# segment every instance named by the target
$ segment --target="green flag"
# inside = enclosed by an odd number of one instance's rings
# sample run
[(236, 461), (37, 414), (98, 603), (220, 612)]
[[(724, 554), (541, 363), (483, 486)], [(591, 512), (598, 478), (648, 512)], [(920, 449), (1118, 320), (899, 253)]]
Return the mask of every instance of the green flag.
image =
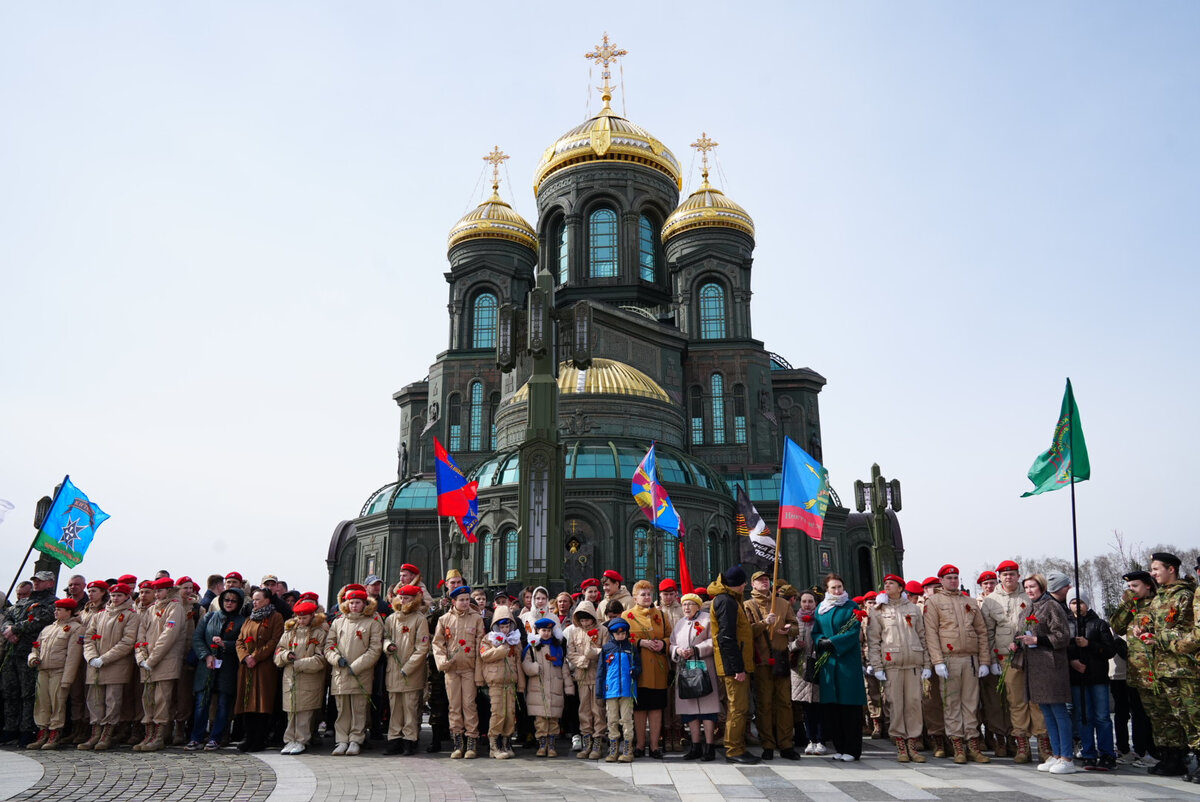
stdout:
[(1072, 479), (1077, 482), (1090, 478), (1090, 463), (1070, 380), (1068, 378), (1059, 418), (1055, 427), (1051, 446), (1047, 451), (1039, 455), (1028, 472), (1028, 478), (1036, 485), (1034, 489), (1021, 495), (1027, 497), (1062, 488), (1072, 484)]

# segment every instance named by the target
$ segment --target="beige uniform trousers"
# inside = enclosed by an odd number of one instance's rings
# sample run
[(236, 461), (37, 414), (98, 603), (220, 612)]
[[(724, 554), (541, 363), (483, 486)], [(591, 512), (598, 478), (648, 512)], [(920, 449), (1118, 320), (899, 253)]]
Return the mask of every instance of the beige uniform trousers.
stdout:
[(174, 700), (176, 679), (153, 682), (144, 682), (142, 688), (142, 703), (143, 715), (141, 720), (143, 724), (157, 724), (161, 725), (171, 723), (174, 719)]
[(753, 690), (755, 702), (755, 721), (761, 745), (765, 748), (782, 750), (792, 748), (794, 736), (793, 719), (791, 701), (791, 676), (774, 677), (769, 666), (761, 666), (753, 673)]
[(98, 685), (90, 682), (87, 687), (87, 705), (91, 723), (95, 725), (115, 725), (122, 720), (123, 704), (126, 686), (125, 684)]
[(513, 683), (501, 683), (489, 683), (489, 697), (491, 709), (488, 732), (488, 736), (511, 736), (515, 734), (516, 721), (515, 710), (517, 691)]
[(419, 689), (411, 691), (389, 693), (390, 717), (388, 732), (388, 740), (403, 739), (413, 741), (418, 740), (421, 721), (420, 707), (423, 691)]
[(578, 719), (579, 723), (579, 731), (581, 735), (603, 736), (607, 728), (606, 719), (606, 706), (603, 700), (597, 699), (595, 692), (595, 683), (576, 684), (576, 691), (579, 703)]
[(751, 688), (751, 683), (748, 675), (746, 681), (739, 682), (729, 675), (722, 678), (726, 693), (727, 703), (727, 713), (726, 728), (724, 737), (727, 757), (739, 756), (745, 752), (745, 737), (748, 724)]
[(623, 733), (626, 740), (631, 742), (634, 738), (633, 715), (633, 697), (620, 697), (606, 699), (606, 715), (608, 726), (608, 735), (610, 742), (616, 742), (621, 738)]
[(922, 710), (923, 705), (922, 692), (921, 667), (907, 668), (885, 669), (886, 677), (885, 693), (889, 733), (890, 737), (916, 738), (920, 737), (923, 723)]
[(449, 727), (452, 734), (464, 734), (470, 737), (479, 737), (478, 716), (476, 702), (476, 688), (473, 670), (448, 672), (444, 673), (446, 690), (449, 703)]
[(943, 681), (942, 702), (946, 735), (952, 738), (963, 738), (976, 737), (978, 733), (978, 722), (976, 711), (979, 705), (979, 686), (975, 660), (969, 657), (960, 657), (948, 656), (945, 663), (950, 676)]
[(63, 670), (38, 670), (33, 715), (34, 721), (39, 729), (58, 730), (64, 726), (69, 700), (70, 687), (62, 687)]
[(1027, 697), (1025, 673), (1025, 669), (1009, 665), (1005, 683), (1005, 689), (1008, 701), (1011, 724), (1011, 734), (1016, 737), (1038, 737), (1047, 735), (1045, 723), (1039, 706), (1030, 702)]
[(306, 745), (310, 742), (313, 730), (313, 721), (317, 710), (305, 710), (288, 714), (288, 722), (283, 737), (285, 743), (297, 743)]
[(355, 743), (362, 744), (365, 740), (365, 733), (369, 720), (368, 710), (369, 704), (369, 697), (361, 693), (336, 695), (335, 699), (337, 704), (338, 714), (335, 724), (335, 737), (336, 743)]

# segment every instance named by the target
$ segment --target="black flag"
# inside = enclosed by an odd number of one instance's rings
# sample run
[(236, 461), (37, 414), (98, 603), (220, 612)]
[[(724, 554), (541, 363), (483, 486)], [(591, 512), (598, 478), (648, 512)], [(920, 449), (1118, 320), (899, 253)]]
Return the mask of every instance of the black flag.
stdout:
[(741, 485), (737, 485), (737, 510), (735, 516), (736, 532), (739, 537), (739, 552), (741, 563), (747, 566), (752, 566), (760, 570), (771, 570), (775, 560), (775, 541), (771, 536), (771, 532), (751, 502)]

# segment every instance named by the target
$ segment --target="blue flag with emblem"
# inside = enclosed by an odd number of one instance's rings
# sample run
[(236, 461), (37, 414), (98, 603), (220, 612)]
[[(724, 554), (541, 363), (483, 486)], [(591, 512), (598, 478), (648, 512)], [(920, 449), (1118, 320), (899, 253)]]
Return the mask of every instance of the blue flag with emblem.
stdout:
[(66, 475), (34, 542), (36, 549), (57, 559), (65, 565), (73, 568), (81, 562), (94, 537), (96, 529), (110, 517), (73, 484)]

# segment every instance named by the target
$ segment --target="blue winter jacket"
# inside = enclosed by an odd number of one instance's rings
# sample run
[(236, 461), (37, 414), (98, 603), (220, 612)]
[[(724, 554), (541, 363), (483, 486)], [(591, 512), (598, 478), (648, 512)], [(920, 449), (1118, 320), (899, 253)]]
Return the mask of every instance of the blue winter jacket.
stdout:
[(640, 659), (637, 651), (627, 638), (622, 643), (612, 638), (603, 646), (597, 673), (595, 693), (597, 699), (636, 698), (636, 681), (640, 674)]

